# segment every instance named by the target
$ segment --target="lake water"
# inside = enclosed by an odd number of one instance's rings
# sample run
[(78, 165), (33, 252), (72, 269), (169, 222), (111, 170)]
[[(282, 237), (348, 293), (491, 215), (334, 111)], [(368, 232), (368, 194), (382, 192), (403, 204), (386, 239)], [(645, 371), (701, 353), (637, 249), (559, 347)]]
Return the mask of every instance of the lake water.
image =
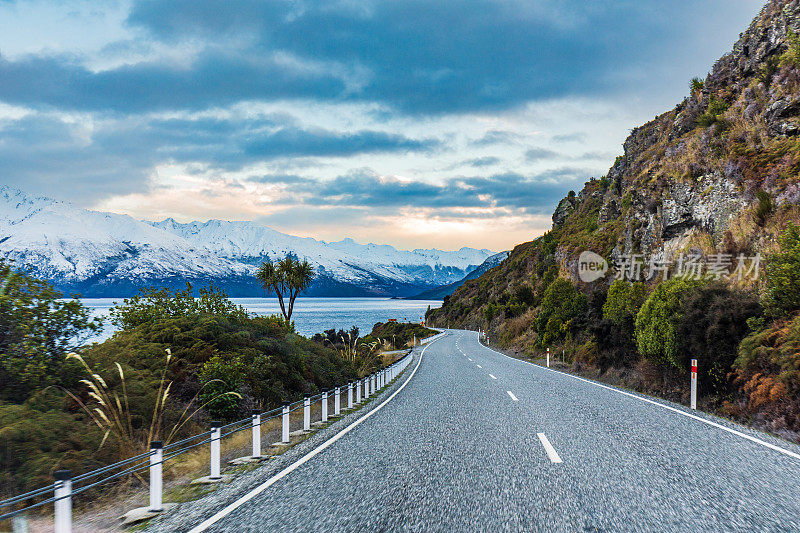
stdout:
[[(376, 322), (385, 322), (389, 319), (396, 319), (400, 322), (421, 322), (428, 307), (437, 308), (442, 305), (442, 301), (414, 300), (399, 300), (387, 298), (297, 298), (292, 317), (295, 323), (296, 329), (301, 335), (309, 336), (327, 329), (348, 329), (355, 325), (360, 329), (361, 335), (369, 333)], [(256, 314), (280, 314), (280, 308), (276, 298), (230, 298), (233, 302)], [(85, 298), (80, 300), (92, 311), (94, 317), (107, 318), (110, 308), (117, 302), (121, 302), (121, 298)], [(106, 339), (114, 333), (115, 327), (106, 320), (103, 332), (95, 338), (90, 339), (91, 342), (98, 342)]]

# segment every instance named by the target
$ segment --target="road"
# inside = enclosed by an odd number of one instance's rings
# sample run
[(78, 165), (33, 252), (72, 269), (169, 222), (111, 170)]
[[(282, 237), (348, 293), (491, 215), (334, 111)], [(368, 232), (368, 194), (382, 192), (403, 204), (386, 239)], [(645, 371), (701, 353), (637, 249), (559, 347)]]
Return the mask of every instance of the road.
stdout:
[[(798, 447), (706, 415), (684, 416), (690, 411), (664, 402), (653, 402), (501, 355), (479, 344), (476, 332), (453, 331), (428, 346), (413, 377), (391, 401), (328, 447), (209, 526), (206, 531), (260, 532), (265, 531), (800, 531), (800, 451)], [(743, 436), (703, 422), (704, 419), (741, 432)], [(767, 446), (776, 445), (790, 453), (783, 453)], [(414, 362), (402, 379), (416, 367)]]

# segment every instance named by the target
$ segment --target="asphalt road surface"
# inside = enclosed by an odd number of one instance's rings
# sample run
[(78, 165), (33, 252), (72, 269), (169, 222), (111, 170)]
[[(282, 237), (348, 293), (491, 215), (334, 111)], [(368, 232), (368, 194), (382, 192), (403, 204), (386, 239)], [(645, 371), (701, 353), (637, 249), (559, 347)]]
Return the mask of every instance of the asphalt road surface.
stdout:
[[(686, 408), (609, 388), (504, 356), (481, 345), (475, 332), (453, 330), (427, 347), (418, 366), (413, 362), (401, 380), (417, 369), (404, 388), (378, 411), (311, 458), (258, 493), (233, 503), (226, 514), (198, 527), (199, 521), (186, 525), (186, 530), (253, 532), (278, 531), (800, 531), (800, 448), (708, 415), (693, 413)], [(220, 510), (221, 506), (203, 513), (206, 519)]]

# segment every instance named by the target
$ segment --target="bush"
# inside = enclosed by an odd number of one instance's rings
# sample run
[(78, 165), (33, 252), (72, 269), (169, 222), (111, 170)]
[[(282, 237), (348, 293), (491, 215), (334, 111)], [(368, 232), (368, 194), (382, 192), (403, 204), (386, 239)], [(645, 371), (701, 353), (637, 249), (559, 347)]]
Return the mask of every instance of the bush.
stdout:
[(562, 278), (557, 278), (546, 289), (542, 300), (540, 312), (536, 319), (536, 326), (539, 337), (539, 343), (541, 347), (546, 347), (553, 343), (564, 339), (571, 335), (574, 320), (581, 315), (586, 306), (586, 297), (580, 293), (570, 281)]
[(89, 310), (76, 299), (61, 300), (63, 295), (46, 282), (35, 279), (12, 269), (9, 265), (0, 261), (0, 338), (0, 399), (20, 404), (36, 391), (52, 385), (69, 385), (78, 381), (79, 367), (66, 362), (65, 354), (74, 350), (83, 343), (88, 336), (97, 332), (102, 324), (98, 321), (90, 319)]
[(759, 418), (771, 420), (773, 430), (788, 429), (796, 433), (800, 431), (800, 315), (790, 319), (785, 319), (777, 321), (767, 328), (752, 333), (742, 340), (734, 366), (736, 374), (736, 381), (745, 397), (746, 407), (751, 415), (759, 413)]
[(619, 326), (632, 325), (635, 317), (644, 301), (645, 295), (645, 288), (643, 283), (639, 282), (629, 283), (623, 280), (616, 280), (609, 287), (606, 300), (603, 306), (603, 318), (610, 321)]
[(704, 82), (701, 78), (697, 77), (693, 77), (690, 81), (689, 85), (690, 91), (690, 96), (694, 97), (703, 90), (704, 86)]
[(646, 300), (637, 314), (635, 322), (635, 335), (637, 347), (641, 355), (659, 364), (669, 364), (679, 368), (684, 368), (679, 339), (677, 335), (677, 325), (682, 321), (683, 301), (686, 295), (700, 287), (702, 282), (682, 277), (676, 277), (660, 283)]
[(800, 67), (800, 37), (791, 29), (787, 29), (786, 44), (786, 50), (781, 54), (779, 62), (780, 66), (787, 66)]
[(767, 257), (765, 305), (768, 314), (773, 317), (783, 317), (800, 310), (800, 226), (790, 224), (779, 239), (780, 247), (779, 251)]
[(739, 343), (748, 333), (748, 320), (761, 314), (761, 307), (753, 294), (739, 290), (732, 290), (722, 283), (713, 283), (691, 292), (684, 297), (680, 318), (676, 324), (675, 330), (681, 368), (688, 369), (691, 359), (698, 359), (699, 375), (705, 391), (711, 389), (718, 393), (728, 393), (730, 383), (728, 377), (737, 356)]

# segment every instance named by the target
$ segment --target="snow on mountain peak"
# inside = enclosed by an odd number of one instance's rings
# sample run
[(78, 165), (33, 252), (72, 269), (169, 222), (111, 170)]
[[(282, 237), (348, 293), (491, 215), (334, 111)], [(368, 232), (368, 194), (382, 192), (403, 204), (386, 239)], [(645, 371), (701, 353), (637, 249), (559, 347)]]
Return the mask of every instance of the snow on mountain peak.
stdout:
[(122, 285), (133, 287), (168, 279), (228, 279), (251, 278), (258, 264), (265, 258), (276, 259), (290, 253), (309, 260), (328, 284), (352, 284), (368, 291), (378, 285), (388, 292), (394, 285), (427, 287), (446, 284), (459, 279), (494, 253), (465, 247), (455, 251), (442, 251), (434, 249), (399, 250), (389, 245), (360, 244), (349, 237), (333, 243), (288, 235), (254, 222), (214, 220), (182, 223), (170, 218), (157, 222), (141, 221), (129, 216), (83, 209), (45, 197), (32, 197), (12, 187), (2, 186), (0, 190), (0, 257), (11, 260), (34, 274), (62, 285), (99, 283), (114, 286)]

